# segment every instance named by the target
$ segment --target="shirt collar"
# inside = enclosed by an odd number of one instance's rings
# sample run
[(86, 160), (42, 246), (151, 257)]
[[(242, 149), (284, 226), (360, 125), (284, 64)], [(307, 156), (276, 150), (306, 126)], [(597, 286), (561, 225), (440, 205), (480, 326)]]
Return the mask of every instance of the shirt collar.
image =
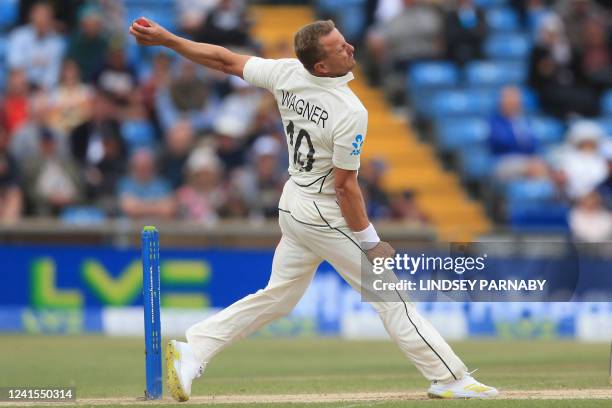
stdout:
[(341, 86), (346, 84), (350, 81), (354, 79), (353, 73), (349, 71), (348, 73), (343, 76), (339, 77), (322, 77), (313, 75), (301, 65), (302, 74), (307, 80), (316, 84), (323, 87), (336, 87)]

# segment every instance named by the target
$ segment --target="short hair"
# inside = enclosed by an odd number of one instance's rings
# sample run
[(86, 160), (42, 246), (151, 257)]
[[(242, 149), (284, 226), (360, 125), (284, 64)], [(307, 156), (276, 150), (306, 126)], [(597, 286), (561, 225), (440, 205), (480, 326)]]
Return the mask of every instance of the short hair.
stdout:
[(335, 23), (331, 20), (320, 20), (303, 26), (295, 35), (294, 40), (294, 45), (296, 56), (308, 71), (314, 71), (314, 65), (325, 57), (325, 53), (320, 43), (320, 38), (330, 33), (335, 29)]

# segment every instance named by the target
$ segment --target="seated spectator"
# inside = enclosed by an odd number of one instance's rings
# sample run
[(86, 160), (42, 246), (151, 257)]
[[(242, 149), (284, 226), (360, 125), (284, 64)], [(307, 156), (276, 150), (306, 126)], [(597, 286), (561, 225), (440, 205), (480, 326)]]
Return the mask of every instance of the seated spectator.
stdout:
[(29, 102), (29, 118), (13, 135), (10, 142), (10, 151), (21, 166), (35, 157), (41, 155), (40, 147), (44, 132), (54, 135), (54, 142), (59, 153), (62, 156), (68, 155), (68, 140), (64, 134), (56, 132), (50, 125), (50, 107), (49, 96), (47, 92), (41, 90), (32, 95)]
[(581, 49), (583, 46), (584, 34), (593, 18), (606, 15), (603, 9), (593, 0), (558, 0), (556, 4), (556, 9), (557, 13), (561, 18), (566, 28), (567, 33), (571, 46), (575, 49)]
[(244, 122), (237, 120), (233, 117), (224, 116), (218, 118), (215, 122), (214, 126), (215, 136), (216, 152), (224, 164), (225, 167), (229, 172), (243, 165), (245, 162), (246, 151), (247, 147), (242, 137), (246, 129)]
[(74, 129), (69, 136), (69, 140), (70, 150), (74, 159), (82, 166), (88, 164), (95, 165), (103, 159), (102, 136), (107, 133), (115, 133), (120, 134), (120, 126), (117, 120), (117, 107), (111, 95), (105, 92), (97, 92), (93, 98), (91, 118)]
[(246, 16), (246, 10), (243, 2), (239, 0), (220, 0), (216, 6), (210, 10), (201, 27), (194, 33), (194, 39), (199, 42), (203, 42), (227, 46), (238, 46), (245, 47), (249, 45), (249, 29), (250, 25)]
[(7, 46), (7, 64), (12, 69), (23, 69), (27, 74), (28, 80), (33, 84), (40, 87), (51, 88), (57, 83), (64, 50), (64, 43), (60, 36), (55, 32), (53, 10), (49, 3), (42, 1), (34, 5), (30, 11), (29, 24), (18, 28), (10, 33)]
[(448, 57), (458, 63), (461, 64), (481, 57), (481, 49), (483, 40), (487, 32), (487, 27), (484, 15), (481, 9), (475, 6), (472, 0), (458, 0), (457, 5), (454, 9), (447, 14), (445, 27), (446, 29), (446, 44)]
[(180, 22), (181, 30), (193, 37), (196, 31), (202, 27), (210, 11), (217, 6), (218, 0), (177, 0), (176, 3), (178, 17)]
[(612, 237), (612, 213), (603, 206), (600, 195), (595, 190), (579, 198), (577, 203), (571, 211), (569, 217), (569, 223), (572, 234), (576, 240), (583, 242), (598, 243), (609, 241)]
[(24, 170), (26, 191), (31, 208), (36, 215), (58, 215), (66, 207), (80, 203), (83, 198), (83, 185), (77, 167), (68, 156), (60, 152), (56, 138), (51, 132), (43, 130), (40, 135), (40, 155), (27, 162)]
[(510, 2), (517, 11), (521, 19), (522, 25), (528, 29), (534, 39), (538, 36), (540, 26), (542, 23), (553, 11), (550, 6), (553, 0), (511, 0)]
[(84, 173), (86, 184), (88, 200), (107, 214), (112, 215), (118, 214), (118, 205), (116, 197), (116, 188), (119, 182), (126, 172), (126, 163), (127, 155), (125, 146), (123, 140), (119, 134), (115, 132), (107, 132), (102, 134), (102, 157), (100, 161), (95, 164), (87, 166)]
[(6, 93), (2, 102), (2, 109), (0, 110), (1, 120), (4, 124), (8, 133), (9, 137), (25, 123), (28, 119), (28, 97), (29, 87), (26, 74), (24, 70), (15, 69), (9, 73)]
[(390, 215), (391, 219), (399, 221), (406, 224), (410, 224), (423, 225), (428, 223), (427, 217), (421, 212), (416, 202), (414, 193), (410, 191), (405, 191), (405, 192), (393, 194), (390, 198), (390, 207), (391, 211)]
[(386, 170), (386, 166), (384, 162), (379, 160), (371, 160), (364, 163), (361, 167), (359, 173), (359, 179), (369, 217), (373, 219), (383, 219), (390, 217), (389, 198), (382, 186), (382, 178)]
[(129, 175), (125, 177), (119, 182), (118, 189), (119, 202), (120, 208), (123, 214), (130, 218), (172, 218), (175, 213), (175, 203), (169, 183), (156, 175), (155, 160), (152, 152), (147, 149), (140, 149), (133, 153), (129, 163)]
[[(403, 0), (403, 8), (401, 12), (382, 25), (375, 26), (368, 35), (366, 41), (369, 52), (372, 59), (373, 67), (379, 70), (385, 80), (386, 88), (398, 88), (394, 92), (404, 89), (403, 77), (407, 66), (412, 62), (439, 58), (444, 55), (443, 38), (443, 23), (436, 9), (422, 0)], [(394, 72), (398, 73), (394, 76), (389, 76)], [(397, 75), (401, 75), (401, 81)]]
[(222, 118), (230, 118), (241, 123), (243, 129), (240, 133), (239, 137), (244, 137), (250, 128), (258, 109), (259, 105), (262, 100), (262, 92), (257, 88), (252, 86), (242, 79), (236, 76), (231, 76), (229, 80), (232, 92), (223, 98), (219, 105), (217, 112), (217, 117)]
[(174, 190), (183, 184), (185, 171), (184, 166), (190, 156), (190, 153), (194, 145), (195, 137), (191, 124), (185, 120), (181, 120), (172, 127), (165, 138), (165, 147), (161, 159), (161, 171), (170, 183)]
[(185, 167), (187, 178), (187, 182), (177, 190), (176, 197), (177, 202), (178, 214), (181, 219), (195, 221), (210, 225), (216, 222), (218, 218), (217, 212), (221, 206), (224, 200), (224, 192), (221, 187), (222, 165), (220, 161), (212, 149), (205, 147), (199, 147), (190, 154)]
[(157, 94), (160, 90), (169, 86), (171, 78), (171, 72), (172, 60), (170, 54), (164, 51), (162, 51), (154, 56), (150, 73), (144, 78), (141, 88), (144, 102), (146, 107), (149, 112), (154, 112), (155, 108), (155, 99)]
[(110, 44), (106, 57), (106, 61), (98, 71), (94, 75), (94, 82), (97, 88), (108, 93), (120, 104), (127, 104), (130, 94), (137, 87), (137, 77), (134, 68), (128, 64), (121, 40), (117, 39)]
[(375, 5), (373, 20), (376, 25), (383, 25), (402, 12), (403, 8), (403, 0), (377, 0)]
[(65, 135), (69, 135), (75, 127), (88, 120), (91, 115), (91, 106), (93, 95), (93, 90), (82, 82), (78, 65), (73, 60), (65, 60), (62, 69), (60, 83), (58, 87), (51, 93), (50, 98), (51, 109), (50, 126), (57, 131)]
[(0, 126), (0, 224), (9, 224), (17, 222), (21, 217), (23, 209), (23, 195), (20, 186), (19, 170), (14, 159), (8, 150), (8, 146), (9, 138), (8, 133), (5, 128)]
[(183, 118), (189, 120), (196, 131), (205, 131), (211, 128), (215, 115), (217, 102), (215, 95), (210, 93), (210, 84), (198, 74), (198, 69), (196, 65), (189, 61), (181, 61), (178, 74), (171, 81), (168, 87), (160, 90), (157, 95), (156, 108), (163, 131), (168, 131), (179, 119)]
[(153, 149), (157, 141), (157, 130), (149, 116), (149, 112), (146, 106), (143, 94), (139, 88), (130, 93), (128, 105), (121, 111), (121, 134), (127, 144), (128, 150), (131, 152), (136, 149), (144, 147)]
[(489, 132), (489, 142), (493, 155), (500, 156), (512, 154), (525, 155), (531, 155), (535, 154), (537, 142), (530, 125), (529, 121), (525, 116), (523, 111), (521, 91), (515, 87), (507, 87), (502, 90), (499, 105), (499, 111), (492, 116), (489, 122), (490, 127)]
[(594, 122), (586, 121), (580, 121), (571, 126), (567, 137), (569, 145), (556, 159), (554, 164), (558, 172), (558, 181), (562, 185), (567, 196), (573, 200), (579, 199), (592, 191), (608, 177), (608, 166), (606, 161), (599, 152), (600, 143), (605, 135), (600, 126)]
[(89, 82), (93, 80), (95, 74), (101, 69), (104, 64), (108, 48), (108, 40), (103, 30), (101, 9), (91, 4), (87, 4), (79, 10), (79, 29), (70, 37), (67, 53), (67, 57), (75, 61), (79, 67), (84, 79)]
[(585, 28), (583, 39), (584, 46), (579, 52), (581, 69), (585, 76), (586, 81), (594, 88), (602, 91), (606, 88), (612, 87), (612, 43), (608, 38), (605, 22), (599, 18), (594, 18)]
[(529, 121), (523, 113), (522, 99), (520, 90), (515, 87), (507, 87), (502, 90), (499, 105), (499, 111), (492, 116), (489, 121), (489, 136), (488, 140), (491, 151), (497, 159), (495, 174), (497, 179), (504, 182), (513, 179), (523, 177), (538, 178), (547, 176), (547, 168), (544, 162), (536, 156), (537, 142)]
[(599, 109), (597, 95), (594, 91), (584, 84), (582, 74), (576, 57), (565, 35), (561, 21), (555, 16), (550, 16), (542, 24), (538, 44), (533, 48), (530, 60), (529, 85), (536, 90), (545, 110), (554, 115), (564, 119), (571, 114), (579, 114), (589, 116), (596, 115)]
[(238, 188), (247, 204), (250, 210), (250, 216), (256, 219), (269, 218), (275, 218), (278, 214), (278, 205), (285, 180), (284, 176), (280, 171), (278, 158), (281, 152), (281, 145), (279, 141), (273, 137), (267, 135), (258, 138), (253, 145), (252, 152), (252, 164), (242, 171), (235, 174), (233, 184), (237, 184)]
[[(41, 2), (49, 4), (53, 11), (56, 18), (55, 24), (60, 32), (64, 32), (68, 29), (75, 26), (77, 21), (77, 11), (82, 4), (88, 0), (19, 0), (19, 13), (18, 18), (19, 24), (24, 24), (27, 22), (31, 12), (31, 9)], [(104, 2), (109, 0), (96, 0)]]

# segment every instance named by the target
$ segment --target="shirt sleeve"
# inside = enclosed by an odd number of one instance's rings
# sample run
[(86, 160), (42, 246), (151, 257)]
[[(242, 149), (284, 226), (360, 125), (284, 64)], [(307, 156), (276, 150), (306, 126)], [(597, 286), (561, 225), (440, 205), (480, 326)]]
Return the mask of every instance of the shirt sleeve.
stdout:
[(273, 91), (275, 87), (283, 61), (282, 60), (268, 59), (257, 57), (251, 57), (245, 64), (243, 72), (243, 77), (245, 81), (255, 86), (264, 88)]
[(360, 166), (360, 156), (365, 139), (367, 128), (367, 111), (352, 112), (339, 123), (333, 133), (333, 153), (332, 160), (335, 167), (347, 170), (357, 170)]

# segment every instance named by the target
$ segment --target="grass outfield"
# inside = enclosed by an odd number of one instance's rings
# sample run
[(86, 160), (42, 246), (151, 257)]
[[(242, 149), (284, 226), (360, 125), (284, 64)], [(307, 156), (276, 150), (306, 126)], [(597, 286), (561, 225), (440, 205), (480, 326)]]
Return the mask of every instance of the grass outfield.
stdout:
[[(384, 399), (385, 393), (411, 391), (415, 395), (424, 395), (428, 384), (390, 341), (343, 341), (335, 339), (249, 339), (228, 348), (209, 365), (203, 378), (196, 381), (193, 387), (193, 396), (251, 396), (264, 395), (381, 393), (378, 399)], [(135, 403), (132, 399), (142, 395), (144, 387), (144, 353), (142, 339), (122, 339), (93, 336), (62, 337), (0, 336), (0, 387), (20, 386), (75, 386), (79, 399), (111, 398), (126, 397), (117, 403)], [(506, 390), (612, 389), (608, 384), (609, 344), (583, 344), (561, 341), (484, 341), (456, 342), (453, 347), (471, 369), (478, 368), (477, 378), (483, 382), (498, 387), (502, 393)], [(305, 395), (303, 401), (312, 403), (271, 403), (255, 404), (257, 398), (247, 404), (217, 404), (226, 408), (231, 406), (312, 407), (368, 407), (455, 406), (486, 407), (549, 407), (556, 406), (589, 407), (610, 406), (610, 400), (595, 400), (585, 399), (569, 401), (549, 400), (444, 401), (427, 400), (421, 401), (361, 401), (316, 403)], [(104, 400), (91, 402), (105, 405)]]

